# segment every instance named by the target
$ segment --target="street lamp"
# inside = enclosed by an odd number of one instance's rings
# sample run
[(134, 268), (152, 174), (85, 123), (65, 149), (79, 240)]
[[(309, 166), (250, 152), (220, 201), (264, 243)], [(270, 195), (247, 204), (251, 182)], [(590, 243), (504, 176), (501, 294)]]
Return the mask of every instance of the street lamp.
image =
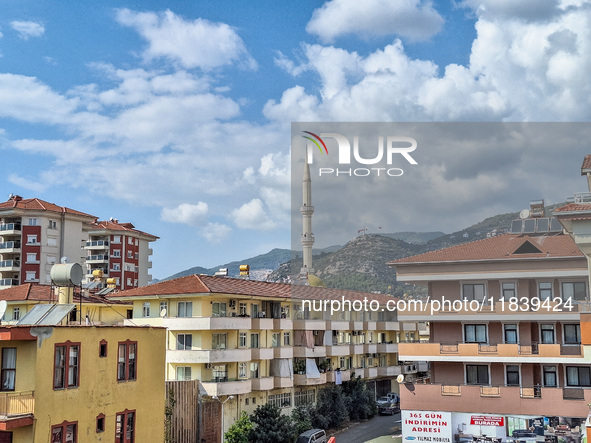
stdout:
[(224, 404), (228, 401), (234, 398), (234, 396), (230, 395), (223, 401), (222, 401), (217, 397), (219, 396), (212, 396), (212, 399), (214, 399), (218, 401), (221, 405), (221, 434), (220, 439), (221, 443), (225, 442), (224, 441)]

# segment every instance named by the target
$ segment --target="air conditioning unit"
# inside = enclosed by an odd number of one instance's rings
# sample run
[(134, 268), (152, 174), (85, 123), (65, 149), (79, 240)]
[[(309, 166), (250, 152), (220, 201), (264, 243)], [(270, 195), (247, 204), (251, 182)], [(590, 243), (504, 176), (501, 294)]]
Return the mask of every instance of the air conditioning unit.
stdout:
[(206, 363), (205, 365), (205, 369), (212, 369), (213, 365), (210, 363)]

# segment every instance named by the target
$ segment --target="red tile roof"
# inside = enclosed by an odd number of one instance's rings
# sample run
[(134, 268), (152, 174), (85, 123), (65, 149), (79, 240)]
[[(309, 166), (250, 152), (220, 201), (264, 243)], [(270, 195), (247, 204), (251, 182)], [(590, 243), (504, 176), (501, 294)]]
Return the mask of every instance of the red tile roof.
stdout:
[[(584, 204), (570, 203), (566, 205), (558, 208), (553, 211), (556, 213), (576, 212), (581, 211), (591, 211), (591, 204)], [(560, 216), (562, 215), (560, 214), (556, 214)]]
[[(463, 262), (468, 261), (526, 259), (532, 258), (585, 257), (570, 237), (564, 234), (531, 236), (525, 235), (504, 234), (497, 236), (475, 241), (442, 249), (392, 261), (387, 264), (394, 266), (401, 264), (443, 262)], [(526, 241), (542, 252), (539, 253), (528, 253), (514, 254)]]
[(587, 155), (584, 159), (581, 168), (581, 175), (585, 175), (588, 170), (591, 170), (591, 155)]
[[(47, 302), (51, 301), (55, 301), (55, 294), (52, 298), (50, 285), (43, 285), (31, 283), (26, 283), (21, 285), (11, 287), (6, 289), (0, 290), (0, 300), (13, 301), (43, 301)], [(122, 302), (107, 299), (106, 298), (95, 294), (91, 294), (88, 296), (82, 296), (82, 303), (118, 304)], [(81, 300), (79, 294), (74, 294), (74, 302), (77, 303)]]
[(70, 214), (93, 218), (96, 219), (95, 216), (51, 203), (36, 198), (26, 199), (21, 199), (20, 197), (16, 196), (6, 202), (0, 203), (0, 211), (7, 209), (16, 209), (36, 211), (45, 211)]
[(386, 295), (317, 287), (241, 279), (217, 276), (197, 275), (192, 275), (156, 283), (151, 285), (110, 294), (106, 297), (114, 298), (127, 297), (136, 297), (160, 295), (202, 294), (206, 293), (229, 294), (240, 296), (254, 296), (263, 297), (330, 300), (344, 297), (348, 300), (377, 300), (385, 303), (393, 297)]
[(95, 223), (89, 226), (91, 229), (104, 230), (121, 231), (132, 232), (157, 239), (160, 237), (141, 231), (137, 230), (133, 224), (129, 223), (121, 223), (114, 221), (96, 221)]

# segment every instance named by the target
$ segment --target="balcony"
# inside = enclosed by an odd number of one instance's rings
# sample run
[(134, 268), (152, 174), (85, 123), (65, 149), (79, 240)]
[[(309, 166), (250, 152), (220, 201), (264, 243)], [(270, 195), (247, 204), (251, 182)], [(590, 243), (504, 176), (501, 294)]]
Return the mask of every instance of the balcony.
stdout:
[(327, 322), (326, 320), (322, 320), (316, 319), (317, 320), (306, 319), (308, 320), (300, 319), (294, 319), (293, 322), (293, 330), (327, 330), (326, 326)]
[(316, 346), (312, 348), (309, 348), (305, 346), (293, 346), (293, 357), (304, 358), (326, 357), (326, 346)]
[(583, 416), (588, 413), (587, 403), (591, 403), (591, 389), (571, 388), (500, 386), (456, 385), (426, 384), (400, 385), (401, 402), (407, 410), (441, 410), (456, 412), (486, 411), (490, 413), (512, 415), (555, 416), (570, 416), (574, 417)]
[[(145, 317), (147, 318), (134, 319), (134, 324), (138, 324), (153, 326), (161, 326), (173, 331), (200, 330), (246, 330), (251, 329), (251, 319), (247, 317), (168, 317), (164, 318), (156, 317)], [(133, 324), (129, 322), (125, 323), (129, 325)]]
[[(342, 382), (349, 381), (351, 378), (351, 371), (349, 370), (341, 370), (341, 378)], [(336, 382), (336, 371), (330, 371), (326, 373), (326, 376), (327, 382), (332, 383)]]
[(107, 240), (97, 240), (93, 241), (87, 241), (85, 244), (85, 249), (89, 250), (93, 250), (108, 249), (109, 247), (109, 241)]
[(380, 353), (397, 353), (398, 351), (398, 344), (394, 343), (378, 343), (377, 346), (377, 352)]
[(274, 358), (274, 348), (252, 348), (251, 351), (251, 360), (270, 360)]
[(19, 223), (2, 223), (4, 224), (0, 224), (0, 235), (4, 236), (9, 235), (17, 235), (21, 233), (21, 224)]
[(378, 367), (367, 367), (362, 369), (362, 377), (365, 378), (370, 378), (372, 379), (377, 377), (378, 375)]
[(253, 391), (260, 390), (270, 390), (274, 388), (274, 377), (261, 377), (263, 378), (251, 379), (252, 383), (252, 389)]
[(109, 256), (106, 254), (100, 254), (96, 255), (91, 255), (86, 258), (86, 263), (90, 264), (101, 263), (108, 263), (109, 261)]
[(273, 319), (273, 329), (276, 330), (289, 330), (293, 329), (293, 321), (290, 319), (286, 318), (282, 318), (280, 319)]
[(273, 330), (274, 328), (274, 320), (270, 318), (253, 318), (251, 321), (251, 329), (256, 330)]
[(273, 358), (277, 358), (275, 359), (282, 358), (293, 358), (293, 347), (289, 346), (284, 346), (282, 347), (278, 347), (272, 348), (273, 350)]
[(33, 415), (35, 402), (34, 395), (34, 391), (22, 391), (18, 392), (10, 392), (0, 393), (0, 429), (8, 430), (23, 426), (28, 426), (33, 424)]
[(4, 261), (0, 261), (0, 271), (19, 271), (20, 269), (20, 260), (2, 260)]
[(362, 344), (352, 344), (349, 346), (350, 350), (349, 354), (354, 355), (361, 354), (365, 353), (363, 351), (364, 345)]
[(376, 329), (379, 331), (399, 331), (400, 329), (400, 325), (398, 321), (378, 321), (376, 324)]
[(378, 371), (377, 375), (380, 377), (399, 376), (402, 372), (402, 370), (400, 365), (397, 365), (393, 366), (388, 366), (378, 367)]
[(304, 374), (294, 374), (293, 379), (294, 385), (299, 386), (308, 386), (325, 384), (327, 379), (326, 373), (320, 373), (318, 378), (309, 378)]
[(228, 379), (225, 381), (218, 381), (214, 380), (206, 381), (202, 381), (202, 385), (209, 396), (219, 396), (245, 394), (252, 392), (252, 379), (246, 379), (240, 380), (232, 379)]
[(280, 388), (286, 388), (293, 387), (294, 385), (294, 380), (290, 377), (280, 377), (276, 376), (274, 377), (273, 378), (273, 386), (275, 389)]
[(4, 279), (0, 279), (0, 287), (5, 286), (17, 286), (19, 285), (19, 281), (18, 279), (14, 279), (6, 278)]
[(247, 362), (251, 360), (251, 349), (220, 349), (216, 350), (166, 350), (166, 361), (169, 363), (183, 364), (202, 363), (216, 363), (239, 362)]
[(21, 242), (19, 241), (6, 241), (8, 242), (4, 242), (0, 243), (0, 253), (4, 254), (13, 253), (20, 253), (21, 251)]
[(367, 343), (369, 344), (364, 344), (363, 348), (363, 352), (366, 353), (370, 353), (372, 354), (377, 353), (377, 344), (373, 343)]
[(330, 346), (326, 347), (326, 356), (328, 357), (339, 356), (346, 356), (350, 355), (350, 345), (348, 344), (337, 344)]

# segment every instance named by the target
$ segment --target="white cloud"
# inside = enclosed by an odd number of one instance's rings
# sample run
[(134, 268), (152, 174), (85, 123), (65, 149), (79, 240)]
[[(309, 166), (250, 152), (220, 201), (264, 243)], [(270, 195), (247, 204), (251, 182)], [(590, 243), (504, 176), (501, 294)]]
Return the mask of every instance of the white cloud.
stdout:
[(203, 224), (208, 214), (208, 204), (203, 202), (199, 202), (196, 204), (183, 203), (174, 208), (163, 208), (161, 214), (161, 219), (166, 222), (187, 224), (193, 226), (199, 226)]
[(231, 232), (231, 228), (225, 225), (220, 223), (210, 222), (205, 227), (201, 229), (200, 233), (208, 242), (213, 243), (219, 243), (227, 238)]
[(255, 69), (257, 64), (247, 51), (243, 41), (232, 27), (223, 23), (216, 23), (200, 18), (192, 21), (188, 21), (168, 10), (159, 14), (151, 12), (137, 12), (126, 9), (119, 9), (117, 13), (117, 19), (121, 25), (132, 27), (142, 35), (148, 42), (148, 47), (144, 52), (144, 58), (148, 61), (159, 58), (165, 58), (174, 62), (185, 68), (200, 68), (206, 71), (226, 65), (237, 63), (246, 68)]
[(7, 180), (11, 183), (26, 189), (33, 191), (37, 193), (42, 192), (46, 189), (46, 185), (23, 177), (15, 173), (8, 174)]
[(440, 14), (435, 10), (430, 2), (423, 2), (419, 0), (393, 1), (388, 0), (330, 0), (320, 8), (314, 11), (312, 18), (305, 28), (307, 32), (317, 35), (325, 42), (331, 42), (339, 37), (352, 34), (364, 38), (370, 37), (398, 35), (413, 41), (420, 40), (425, 40), (438, 33), (441, 29), (444, 21)]
[(236, 226), (242, 229), (265, 230), (273, 229), (276, 225), (276, 223), (269, 219), (268, 215), (267, 215), (263, 206), (263, 203), (260, 199), (256, 198), (244, 204), (239, 208), (232, 211), (231, 216)]
[(45, 26), (41, 23), (30, 21), (11, 21), (10, 25), (19, 35), (20, 38), (24, 40), (28, 40), (29, 38), (40, 37), (45, 33)]

